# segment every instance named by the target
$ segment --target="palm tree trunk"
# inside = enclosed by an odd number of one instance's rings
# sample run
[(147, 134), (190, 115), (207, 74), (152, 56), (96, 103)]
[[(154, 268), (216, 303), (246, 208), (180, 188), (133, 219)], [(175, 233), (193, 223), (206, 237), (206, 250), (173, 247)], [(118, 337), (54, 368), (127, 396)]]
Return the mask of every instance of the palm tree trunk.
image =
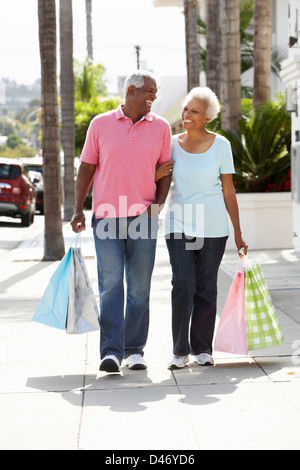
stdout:
[(198, 9), (197, 0), (184, 0), (185, 29), (186, 35), (186, 51), (187, 65), (188, 87), (188, 91), (195, 87), (198, 87), (200, 83), (199, 78), (200, 71), (199, 52), (198, 48), (197, 27)]
[(211, 88), (215, 92), (218, 97), (220, 96), (220, 74), (221, 46), (220, 23), (220, 4), (219, 0), (208, 0), (207, 5), (207, 30), (206, 39), (207, 43), (206, 50), (206, 70), (207, 86)]
[(272, 4), (271, 0), (255, 0), (254, 23), (255, 23), (254, 40), (254, 83), (253, 106), (256, 108), (265, 102), (270, 101), (271, 97), (271, 70), (272, 48)]
[(221, 0), (221, 12), (222, 38), (221, 42), (222, 46), (221, 86), (222, 114), (222, 128), (225, 130), (230, 130), (234, 132), (238, 135), (240, 133), (239, 122), (242, 114), (241, 107), (241, 63), (240, 40), (240, 4), (239, 0)]
[(71, 220), (74, 211), (75, 197), (74, 165), (75, 143), (75, 121), (74, 98), (74, 82), (73, 59), (73, 25), (72, 0), (60, 0), (60, 59), (61, 65), (60, 69), (61, 75), (60, 79), (61, 87), (61, 112), (62, 126), (61, 135), (64, 154), (64, 220), (67, 221)]
[(41, 64), (42, 106), (42, 141), (43, 163), (44, 187), (45, 231), (44, 260), (57, 260), (62, 258), (65, 251), (62, 230), (61, 205), (61, 183), (59, 121), (58, 117), (56, 55), (56, 9), (55, 0), (38, 0), (39, 37)]
[(92, 30), (92, 0), (86, 0), (86, 18), (87, 38), (87, 50), (88, 56), (90, 59), (92, 63), (93, 61), (93, 49)]

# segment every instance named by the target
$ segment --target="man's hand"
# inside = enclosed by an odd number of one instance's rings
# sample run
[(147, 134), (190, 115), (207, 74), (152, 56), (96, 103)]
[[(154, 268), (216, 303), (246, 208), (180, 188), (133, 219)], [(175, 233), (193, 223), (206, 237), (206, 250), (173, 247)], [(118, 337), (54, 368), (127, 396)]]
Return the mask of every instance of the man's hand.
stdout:
[(150, 204), (147, 209), (147, 212), (150, 217), (157, 217), (161, 211), (163, 207), (163, 204), (159, 205), (160, 204), (152, 203), (154, 204)]
[(76, 233), (83, 231), (86, 229), (85, 220), (85, 216), (83, 212), (77, 212), (76, 214), (75, 212), (70, 223), (72, 227), (72, 230)]

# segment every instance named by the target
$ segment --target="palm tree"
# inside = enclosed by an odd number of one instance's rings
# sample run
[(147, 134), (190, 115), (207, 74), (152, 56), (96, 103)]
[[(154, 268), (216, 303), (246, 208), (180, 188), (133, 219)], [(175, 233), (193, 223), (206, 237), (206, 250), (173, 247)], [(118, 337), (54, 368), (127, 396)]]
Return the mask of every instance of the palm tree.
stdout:
[(42, 140), (43, 162), (44, 188), (45, 230), (44, 260), (57, 260), (62, 258), (65, 251), (62, 231), (61, 202), (60, 151), (59, 125), (57, 95), (56, 26), (56, 7), (55, 0), (38, 0), (39, 37), (41, 64), (41, 88), (42, 110)]
[(75, 94), (76, 100), (88, 102), (92, 99), (98, 96), (105, 96), (107, 91), (104, 76), (106, 70), (104, 66), (100, 64), (93, 65), (88, 57), (85, 62), (81, 63), (76, 60), (74, 61), (75, 75)]
[(199, 87), (199, 76), (200, 72), (199, 55), (198, 46), (197, 29), (198, 7), (197, 0), (184, 0), (185, 29), (186, 35), (186, 49), (187, 65), (188, 87), (188, 91), (195, 87)]
[(206, 39), (207, 42), (206, 47), (206, 70), (207, 86), (211, 88), (219, 97), (220, 95), (220, 57), (221, 53), (220, 18), (220, 4), (219, 0), (209, 0), (207, 3), (207, 16)]
[(73, 35), (72, 0), (60, 0), (60, 51), (61, 73), (60, 77), (61, 91), (61, 112), (62, 128), (61, 133), (62, 145), (64, 153), (64, 220), (67, 221), (71, 220), (74, 211), (75, 195), (74, 166), (75, 142), (75, 122), (74, 97), (75, 93), (73, 63)]
[[(219, 11), (218, 13), (219, 3), (217, 0), (208, 0), (207, 7), (207, 24), (200, 18), (198, 18), (198, 33), (206, 38), (207, 45), (206, 49), (199, 44), (201, 63), (201, 70), (205, 71), (207, 76), (207, 84), (216, 91), (219, 97), (219, 84), (215, 84), (214, 77), (216, 78), (219, 72), (217, 68), (220, 63), (221, 52), (219, 51), (220, 47), (220, 33), (216, 24), (219, 17)], [(254, 4), (255, 0), (241, 0), (240, 5), (240, 30), (241, 52), (241, 74), (253, 68), (254, 68), (254, 36), (248, 29), (250, 24), (254, 18)], [(281, 64), (287, 55), (287, 46), (278, 46), (274, 45), (272, 48), (271, 67), (271, 74), (277, 77), (280, 77)], [(253, 98), (253, 87), (242, 86), (242, 97)]]
[(92, 27), (92, 0), (86, 0), (86, 17), (87, 37), (87, 52), (89, 59), (90, 57), (91, 62), (93, 62), (93, 48)]
[(254, 21), (255, 25), (254, 38), (254, 83), (253, 106), (256, 108), (271, 99), (271, 71), (272, 49), (272, 5), (271, 0), (255, 0)]
[(239, 0), (221, 0), (221, 13), (222, 35), (221, 46), (222, 44), (221, 84), (222, 118), (222, 128), (225, 130), (230, 130), (238, 134), (240, 133), (239, 124), (238, 124), (242, 114), (241, 103), (241, 62), (240, 39), (240, 4)]

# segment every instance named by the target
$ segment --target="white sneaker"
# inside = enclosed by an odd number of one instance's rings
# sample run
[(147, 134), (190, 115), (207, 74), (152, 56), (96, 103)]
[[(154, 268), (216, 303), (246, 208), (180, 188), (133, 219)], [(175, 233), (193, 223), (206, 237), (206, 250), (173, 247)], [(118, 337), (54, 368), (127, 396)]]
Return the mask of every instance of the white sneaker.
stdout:
[(120, 363), (116, 356), (112, 355), (106, 355), (101, 362), (99, 369), (100, 371), (111, 372), (120, 372)]
[(173, 357), (171, 361), (168, 365), (168, 368), (172, 370), (175, 369), (180, 369), (185, 367), (189, 362), (189, 356), (179, 356), (173, 355)]
[(195, 356), (194, 361), (196, 363), (197, 363), (202, 366), (208, 366), (216, 364), (214, 362), (214, 361), (213, 357), (209, 354), (205, 353), (202, 353), (197, 356)]
[(132, 354), (125, 360), (125, 364), (127, 365), (130, 370), (140, 370), (147, 369), (147, 365), (146, 362), (143, 357), (139, 354)]

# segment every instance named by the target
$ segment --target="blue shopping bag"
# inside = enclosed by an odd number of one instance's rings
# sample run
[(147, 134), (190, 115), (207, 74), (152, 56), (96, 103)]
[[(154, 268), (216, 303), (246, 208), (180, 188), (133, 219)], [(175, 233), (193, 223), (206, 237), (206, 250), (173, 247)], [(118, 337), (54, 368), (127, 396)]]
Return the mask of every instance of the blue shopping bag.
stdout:
[(72, 252), (71, 246), (69, 250), (61, 261), (58, 267), (52, 276), (38, 307), (32, 319), (32, 320), (58, 329), (65, 330), (66, 328), (69, 297), (69, 291), (70, 271)]

